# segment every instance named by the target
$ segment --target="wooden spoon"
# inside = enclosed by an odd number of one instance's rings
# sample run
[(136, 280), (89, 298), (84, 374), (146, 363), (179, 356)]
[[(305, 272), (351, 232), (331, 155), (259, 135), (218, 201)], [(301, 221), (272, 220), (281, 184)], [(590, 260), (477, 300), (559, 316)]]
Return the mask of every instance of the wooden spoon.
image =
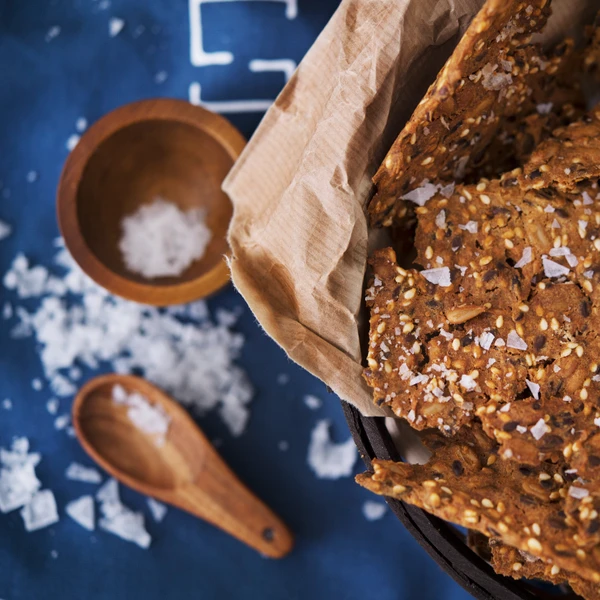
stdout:
[[(94, 378), (81, 388), (73, 404), (72, 419), (77, 436), (86, 452), (106, 471), (124, 484), (144, 494), (180, 508), (208, 521), (265, 555), (274, 558), (284, 557), (293, 547), (293, 537), (283, 522), (239, 481), (185, 410), (157, 387), (138, 377), (112, 374)], [(164, 444), (158, 445), (154, 437), (138, 429), (128, 416), (128, 406), (114, 401), (112, 395), (113, 387), (119, 383), (128, 393), (139, 392), (153, 405), (160, 405), (171, 419)]]

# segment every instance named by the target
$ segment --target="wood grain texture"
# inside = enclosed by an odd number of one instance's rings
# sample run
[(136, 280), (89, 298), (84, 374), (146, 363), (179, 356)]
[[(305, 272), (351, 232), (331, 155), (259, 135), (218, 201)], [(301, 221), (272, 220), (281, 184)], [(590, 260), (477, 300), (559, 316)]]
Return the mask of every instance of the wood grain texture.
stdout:
[[(279, 559), (289, 553), (293, 545), (293, 537), (283, 522), (236, 477), (185, 410), (158, 388), (143, 379), (133, 376), (110, 374), (91, 379), (79, 392), (72, 407), (72, 421), (78, 438), (86, 452), (106, 471), (124, 484), (141, 493), (182, 509), (215, 525), (266, 556)], [(170, 426), (164, 445), (157, 446), (153, 437), (137, 429), (127, 414), (127, 406), (112, 401), (112, 389), (118, 383), (129, 393), (137, 391), (147, 398), (150, 403), (160, 405), (171, 418)]]
[[(59, 225), (67, 247), (80, 267), (97, 283), (116, 295), (142, 303), (162, 306), (190, 302), (214, 293), (229, 281), (229, 271), (224, 257), (229, 253), (226, 236), (232, 213), (231, 201), (221, 189), (221, 183), (246, 144), (242, 135), (223, 117), (183, 101), (171, 99), (154, 99), (125, 105), (102, 118), (85, 133), (66, 161), (57, 190), (57, 209)], [(150, 281), (129, 271), (124, 264), (119, 247), (122, 219), (159, 196), (173, 202), (183, 210), (200, 207), (207, 208), (207, 224), (214, 235), (203, 256), (177, 277), (165, 277)]]

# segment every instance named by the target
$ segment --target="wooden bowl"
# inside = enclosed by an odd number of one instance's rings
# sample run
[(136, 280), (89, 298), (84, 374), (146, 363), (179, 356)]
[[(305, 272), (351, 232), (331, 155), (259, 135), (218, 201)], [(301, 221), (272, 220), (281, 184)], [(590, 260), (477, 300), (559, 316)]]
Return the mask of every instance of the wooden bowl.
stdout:
[[(245, 145), (244, 137), (223, 117), (183, 101), (171, 99), (152, 99), (125, 105), (104, 116), (85, 133), (66, 161), (57, 190), (57, 209), (59, 225), (67, 247), (82, 270), (97, 283), (112, 293), (137, 302), (161, 306), (185, 303), (205, 297), (223, 287), (230, 279), (225, 257), (229, 250), (226, 240), (226, 233), (232, 214), (232, 204), (220, 185)], [(136, 211), (141, 205), (153, 202), (156, 197), (162, 197), (184, 209), (203, 207), (207, 210), (206, 222), (212, 232), (212, 238), (203, 257), (192, 264), (179, 277), (165, 277), (149, 280), (129, 271), (124, 264), (119, 247), (122, 219)]]

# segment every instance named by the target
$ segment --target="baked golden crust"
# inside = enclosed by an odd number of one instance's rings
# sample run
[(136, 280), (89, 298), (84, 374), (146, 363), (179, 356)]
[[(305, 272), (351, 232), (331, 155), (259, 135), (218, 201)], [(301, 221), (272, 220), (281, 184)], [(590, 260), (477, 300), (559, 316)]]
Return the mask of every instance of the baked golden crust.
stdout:
[[(568, 73), (572, 73), (573, 43), (567, 41), (547, 56), (539, 47), (528, 43), (531, 35), (543, 27), (550, 12), (550, 1), (488, 0), (473, 21), (452, 55), (394, 143), (374, 178), (377, 191), (369, 206), (371, 223), (378, 226), (401, 222), (413, 207), (401, 198), (424, 181), (460, 181), (471, 172), (484, 173), (481, 169), (484, 164), (489, 174), (499, 174), (527, 157), (535, 145), (556, 126), (577, 115), (575, 106), (582, 104), (580, 91), (575, 84), (565, 85)], [(545, 118), (535, 118), (542, 112)]]

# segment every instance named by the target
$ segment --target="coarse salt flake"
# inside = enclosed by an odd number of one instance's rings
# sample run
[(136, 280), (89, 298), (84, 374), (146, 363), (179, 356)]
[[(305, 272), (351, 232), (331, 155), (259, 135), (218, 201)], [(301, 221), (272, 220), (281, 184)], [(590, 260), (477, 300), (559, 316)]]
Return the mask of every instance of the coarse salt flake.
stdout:
[(424, 206), (426, 202), (430, 199), (436, 194), (438, 190), (438, 186), (429, 182), (425, 182), (422, 186), (414, 189), (409, 192), (400, 198), (411, 201), (420, 206)]
[(478, 223), (475, 221), (468, 221), (466, 224), (457, 226), (461, 229), (470, 232), (468, 233), (476, 234), (478, 231)]
[(589, 495), (589, 491), (587, 489), (578, 487), (577, 487), (573, 485), (569, 487), (568, 494), (570, 496), (577, 499), (581, 499), (586, 497)]
[(369, 500), (364, 502), (362, 507), (362, 511), (365, 518), (369, 521), (375, 521), (381, 519), (386, 512), (387, 508), (386, 503)]
[(528, 264), (532, 261), (532, 248), (530, 247), (525, 247), (523, 250), (522, 256), (519, 260), (514, 266), (516, 268), (521, 268)]
[(567, 275), (570, 271), (570, 269), (551, 260), (547, 258), (543, 257), (542, 260), (545, 276), (551, 278), (555, 277), (559, 277)]
[(340, 443), (335, 443), (331, 440), (329, 432), (330, 422), (326, 420), (319, 420), (313, 430), (311, 434), (307, 460), (310, 467), (319, 479), (337, 479), (351, 475), (358, 455), (355, 444), (351, 436), (347, 441)]
[(477, 385), (475, 381), (471, 376), (464, 374), (461, 377), (460, 382), (459, 382), (461, 387), (467, 391), (471, 391), (475, 389)]
[(321, 407), (322, 403), (321, 399), (313, 395), (309, 394), (308, 394), (304, 396), (304, 403), (309, 409), (313, 410), (317, 410)]
[(442, 209), (436, 216), (435, 219), (435, 223), (437, 227), (441, 229), (445, 229), (446, 225), (446, 215), (445, 210)]
[(448, 267), (442, 267), (440, 268), (429, 269), (421, 271), (421, 275), (429, 282), (443, 287), (447, 287), (451, 285), (451, 280), (450, 271)]
[(539, 400), (540, 385), (527, 379), (526, 378), (526, 384), (535, 400)]
[(521, 338), (515, 330), (511, 330), (507, 337), (506, 343), (507, 347), (520, 350), (526, 350), (528, 346), (525, 341)]
[(120, 18), (114, 17), (109, 20), (109, 37), (116, 37), (123, 29), (125, 25), (125, 21)]
[(544, 419), (540, 418), (534, 426), (530, 428), (531, 433), (536, 440), (540, 440), (544, 436), (547, 431), (547, 426)]
[(77, 523), (89, 531), (94, 531), (95, 527), (95, 514), (94, 501), (92, 495), (86, 495), (68, 503), (65, 508), (65, 513)]

